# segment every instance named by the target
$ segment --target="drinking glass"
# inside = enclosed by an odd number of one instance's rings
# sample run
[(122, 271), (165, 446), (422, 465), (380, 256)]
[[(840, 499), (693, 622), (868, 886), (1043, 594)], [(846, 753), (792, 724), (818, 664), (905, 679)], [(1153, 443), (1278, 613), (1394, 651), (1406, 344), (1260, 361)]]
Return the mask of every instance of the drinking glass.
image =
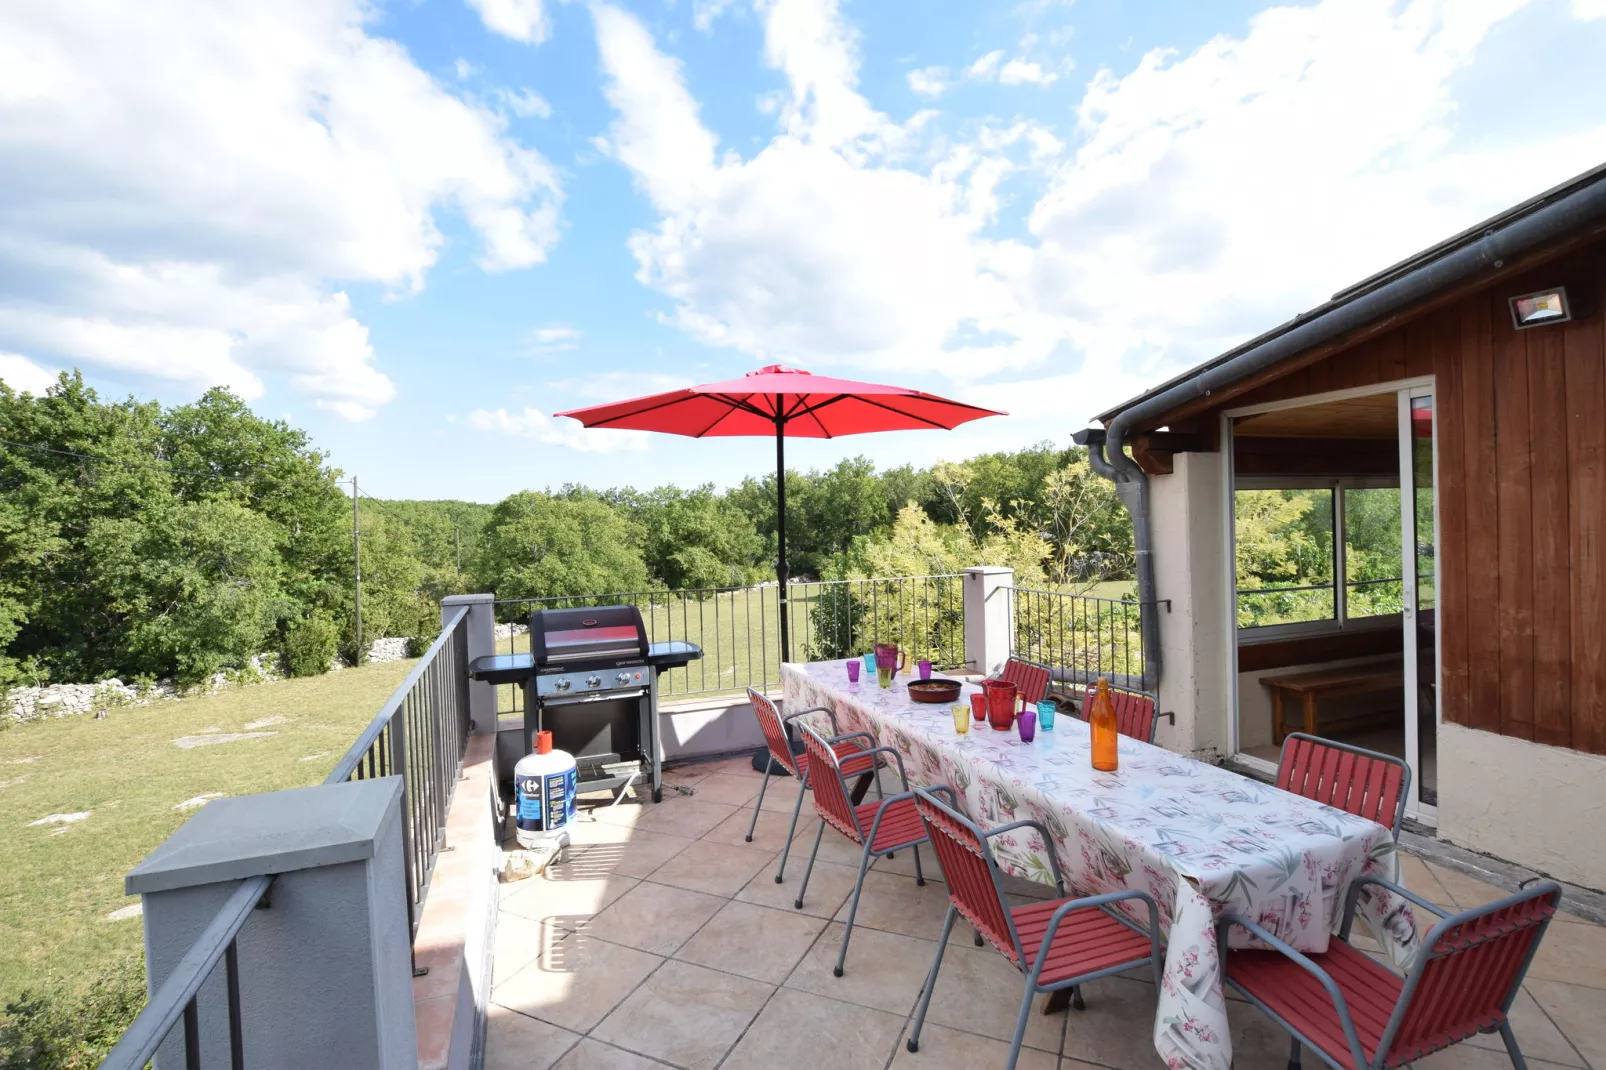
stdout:
[(863, 654), (863, 660), (866, 672), (874, 672), (876, 668), (876, 662), (874, 652)]
[(932, 663), (928, 660), (922, 659), (917, 664), (919, 678), (922, 680), (929, 680), (931, 675), (932, 667)]
[(1037, 718), (1039, 727), (1045, 731), (1053, 731), (1054, 721), (1057, 710), (1057, 705), (1053, 700), (1045, 699), (1036, 703)]
[(971, 715), (970, 707), (963, 703), (955, 703), (951, 708), (956, 734), (963, 735), (968, 733)]
[(1023, 743), (1032, 743), (1035, 737), (1036, 713), (1030, 710), (1024, 710), (1018, 715), (1017, 726), (1020, 738)]
[(895, 667), (891, 666), (878, 666), (876, 670), (878, 682), (879, 686), (884, 689), (890, 688), (895, 672)]
[(987, 714), (988, 716), (986, 697), (984, 693), (977, 692), (970, 695), (970, 702), (972, 713), (972, 721), (981, 726), (987, 725)]
[(846, 669), (848, 678), (851, 683), (858, 683), (860, 676), (861, 664), (861, 660), (857, 658), (853, 658), (846, 661)]

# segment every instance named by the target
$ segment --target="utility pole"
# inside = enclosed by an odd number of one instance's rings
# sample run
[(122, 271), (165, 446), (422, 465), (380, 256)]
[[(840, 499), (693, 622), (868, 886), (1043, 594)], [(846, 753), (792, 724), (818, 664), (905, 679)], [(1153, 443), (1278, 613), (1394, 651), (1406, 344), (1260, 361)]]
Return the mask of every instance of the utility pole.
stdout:
[(352, 478), (354, 570), (355, 644), (353, 666), (360, 666), (362, 661), (361, 575), (360, 564), (360, 534), (358, 504), (359, 500), (358, 480), (355, 474)]

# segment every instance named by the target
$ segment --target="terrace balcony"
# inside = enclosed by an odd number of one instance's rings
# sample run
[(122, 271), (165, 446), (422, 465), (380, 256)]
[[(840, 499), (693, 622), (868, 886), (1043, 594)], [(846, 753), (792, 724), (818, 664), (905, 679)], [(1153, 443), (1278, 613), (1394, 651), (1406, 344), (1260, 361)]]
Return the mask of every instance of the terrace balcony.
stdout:
[[(201, 849), (177, 835), (143, 866), (152, 1002), (106, 1067), (137, 1067), (154, 1051), (157, 1066), (327, 1066), (544, 1068), (943, 1067), (1003, 1066), (1020, 996), (1020, 974), (992, 949), (972, 947), (968, 925), (955, 927), (916, 1054), (904, 1045), (949, 900), (931, 855), (922, 888), (906, 851), (869, 869), (844, 977), (831, 974), (860, 852), (836, 835), (824, 838), (802, 909), (793, 906), (817, 823), (806, 800), (783, 882), (773, 880), (796, 798), (796, 781), (772, 778), (750, 842), (745, 835), (762, 779), (750, 756), (763, 740), (739, 687), (780, 694), (774, 588), (744, 590), (596, 596), (589, 604), (636, 601), (656, 639), (688, 639), (704, 646), (704, 661), (665, 675), (660, 716), (666, 761), (663, 797), (584, 798), (567, 847), (531, 878), (496, 881), (515, 845), (496, 769), (523, 721), (518, 689), (469, 681), (466, 668), (475, 656), (519, 648), (512, 624), (531, 606), (462, 595), (442, 603), (442, 635), (352, 748), (316, 798), (283, 791), (201, 811), (213, 826)], [(1105, 674), (1136, 688), (1148, 682), (1144, 619), (1167, 608), (1015, 587), (1007, 570), (976, 568), (962, 575), (874, 580), (854, 585), (797, 585), (791, 600), (795, 655), (840, 658), (884, 637), (918, 650), (950, 675), (975, 676), (1016, 654), (1051, 666), (1062, 688)], [(1571, 887), (1510, 1016), (1534, 1067), (1606, 1068), (1606, 898)], [(1085, 1010), (1031, 1015), (1019, 1066), (1076, 1070), (1162, 1067), (1153, 1042), (1156, 994), (1146, 968), (1088, 983)], [(1435, 904), (1458, 911), (1507, 895), (1528, 873), (1405, 832), (1404, 884)], [(1238, 1000), (1228, 1006), (1236, 1068), (1283, 1068), (1287, 1035), (1253, 1006)], [(1419, 1060), (1420, 1067), (1507, 1067), (1497, 1035)], [(1017, 904), (1053, 895), (1050, 885), (1010, 878), (1006, 892)], [(1187, 752), (1187, 735), (1163, 722), (1156, 743)], [(1358, 935), (1356, 944), (1381, 958), (1377, 943)]]

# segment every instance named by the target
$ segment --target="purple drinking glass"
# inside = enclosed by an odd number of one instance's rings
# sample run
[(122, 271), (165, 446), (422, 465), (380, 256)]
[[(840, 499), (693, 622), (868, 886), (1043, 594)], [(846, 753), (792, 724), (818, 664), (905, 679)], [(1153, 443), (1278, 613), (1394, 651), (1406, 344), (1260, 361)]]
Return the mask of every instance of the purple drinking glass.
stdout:
[(929, 660), (922, 659), (917, 663), (918, 675), (921, 680), (929, 680), (931, 676), (932, 664)]
[(1017, 716), (1017, 727), (1021, 741), (1025, 743), (1032, 743), (1035, 737), (1036, 720), (1037, 716), (1033, 710), (1024, 710)]
[(857, 683), (859, 679), (862, 662), (861, 658), (851, 658), (846, 663), (846, 669), (848, 678), (850, 683)]

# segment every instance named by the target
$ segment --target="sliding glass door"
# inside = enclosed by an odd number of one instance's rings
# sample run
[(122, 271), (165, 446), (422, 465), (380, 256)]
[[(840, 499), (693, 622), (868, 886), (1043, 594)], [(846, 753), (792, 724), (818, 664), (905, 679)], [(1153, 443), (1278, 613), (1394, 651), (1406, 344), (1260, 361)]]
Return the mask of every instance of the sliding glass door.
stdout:
[(1431, 386), (1402, 391), (1400, 396), (1401, 450), (1401, 526), (1404, 539), (1405, 597), (1403, 614), (1405, 666), (1406, 751), (1413, 770), (1413, 803), (1417, 808), (1437, 806), (1438, 669), (1439, 665), (1436, 572), (1437, 531), (1436, 522), (1436, 429), (1434, 396)]

